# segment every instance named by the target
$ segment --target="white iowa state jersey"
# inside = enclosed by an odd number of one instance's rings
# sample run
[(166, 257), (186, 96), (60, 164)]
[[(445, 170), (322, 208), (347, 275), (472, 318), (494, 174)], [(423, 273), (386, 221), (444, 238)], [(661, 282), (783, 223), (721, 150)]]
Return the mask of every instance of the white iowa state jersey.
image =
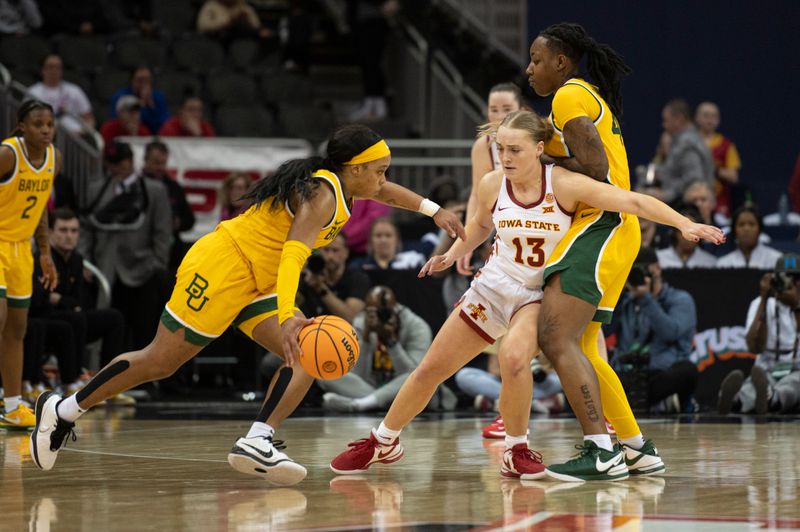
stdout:
[(502, 180), (498, 198), (493, 211), (493, 220), (497, 233), (493, 254), (489, 262), (493, 267), (498, 267), (507, 275), (528, 288), (540, 288), (543, 283), (543, 274), (547, 260), (557, 244), (563, 237), (571, 225), (572, 214), (564, 211), (557, 201), (553, 191), (551, 175), (553, 165), (542, 165), (542, 189), (540, 199), (526, 206), (515, 198), (511, 184), (505, 176)]
[(496, 142), (494, 140), (490, 140), (489, 144), (489, 148), (492, 165), (492, 169), (495, 170), (502, 168), (502, 164), (500, 160), (499, 149)]

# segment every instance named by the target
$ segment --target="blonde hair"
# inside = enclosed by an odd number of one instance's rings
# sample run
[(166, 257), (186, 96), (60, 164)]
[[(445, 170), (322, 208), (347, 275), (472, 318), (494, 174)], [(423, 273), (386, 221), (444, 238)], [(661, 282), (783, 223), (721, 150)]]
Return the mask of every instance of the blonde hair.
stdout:
[(233, 185), (237, 180), (245, 180), (248, 191), (252, 184), (252, 180), (249, 174), (242, 172), (232, 172), (226, 176), (218, 195), (219, 199), (219, 203), (222, 208), (229, 208), (232, 206), (232, 202), (237, 200), (244, 199), (244, 195), (240, 198), (233, 198), (230, 196)]
[(531, 139), (535, 144), (539, 142), (547, 142), (552, 136), (554, 132), (552, 126), (548, 120), (534, 112), (523, 109), (509, 113), (502, 121), (486, 123), (478, 128), (478, 137), (488, 137), (494, 140), (500, 127), (507, 127), (513, 129), (517, 129), (526, 131)]

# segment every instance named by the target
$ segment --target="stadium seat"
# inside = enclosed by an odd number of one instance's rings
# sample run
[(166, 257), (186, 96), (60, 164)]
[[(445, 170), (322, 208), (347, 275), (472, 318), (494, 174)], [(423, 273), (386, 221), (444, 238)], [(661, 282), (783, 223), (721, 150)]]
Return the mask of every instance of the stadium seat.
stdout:
[(90, 78), (84, 74), (79, 71), (66, 69), (63, 73), (63, 79), (79, 86), (84, 92), (88, 94), (90, 92), (92, 85)]
[(190, 93), (197, 95), (201, 94), (202, 83), (195, 75), (183, 72), (163, 72), (155, 77), (155, 84), (158, 89), (163, 92), (169, 105), (174, 106), (179, 106), (184, 96)]
[(228, 65), (236, 69), (245, 70), (255, 67), (261, 55), (261, 43), (253, 39), (240, 39), (231, 43), (228, 48), (228, 56), (227, 61)]
[(14, 71), (25, 72), (38, 75), (41, 69), (41, 65), (44, 59), (50, 52), (51, 48), (48, 42), (41, 37), (34, 35), (19, 36), (5, 36), (0, 43), (0, 60), (14, 75)]
[(96, 122), (99, 128), (106, 121), (111, 118), (111, 109), (109, 103), (105, 102), (95, 99), (90, 102), (92, 106), (92, 112), (95, 118)]
[(266, 72), (262, 77), (261, 86), (263, 95), (267, 102), (274, 104), (279, 104), (285, 102), (303, 104), (310, 104), (314, 95), (314, 87), (310, 80), (297, 75), (279, 71)]
[(220, 106), (215, 115), (215, 125), (219, 136), (250, 137), (266, 137), (275, 136), (276, 132), (274, 117), (267, 109), (260, 105), (246, 106), (237, 106)]
[(188, 0), (171, 0), (165, 1), (152, 2), (153, 18), (161, 27), (174, 35), (181, 35), (195, 30), (196, 24), (197, 9)]
[(333, 115), (329, 110), (314, 106), (289, 103), (281, 103), (278, 108), (278, 117), (284, 133), (287, 137), (297, 137), (307, 139), (314, 145), (325, 140), (335, 126), (335, 121)]
[(138, 66), (146, 65), (152, 68), (161, 66), (165, 63), (166, 53), (165, 44), (156, 40), (138, 37), (121, 39), (114, 44), (114, 61), (119, 68), (132, 69)]
[(226, 73), (209, 77), (206, 86), (207, 93), (211, 103), (216, 104), (236, 104), (243, 105), (255, 103), (256, 99), (256, 83), (248, 76), (244, 74), (232, 73)]
[(107, 103), (111, 101), (112, 97), (116, 91), (128, 85), (130, 78), (130, 73), (122, 70), (104, 70), (96, 74), (92, 89), (92, 93), (95, 98), (103, 102)]
[(108, 46), (106, 42), (100, 38), (64, 35), (55, 39), (57, 49), (63, 60), (65, 67), (78, 70), (85, 72), (93, 72), (103, 68), (106, 65), (108, 53)]
[(173, 46), (173, 53), (174, 63), (177, 68), (194, 72), (206, 74), (222, 66), (225, 55), (222, 47), (217, 41), (201, 36), (196, 35), (177, 41)]

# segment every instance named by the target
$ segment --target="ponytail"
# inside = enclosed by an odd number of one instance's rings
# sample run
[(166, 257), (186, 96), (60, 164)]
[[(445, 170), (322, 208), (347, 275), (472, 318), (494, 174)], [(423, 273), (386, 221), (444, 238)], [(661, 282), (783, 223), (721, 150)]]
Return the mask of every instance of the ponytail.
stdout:
[(269, 209), (274, 211), (291, 199), (296, 193), (301, 201), (309, 200), (319, 185), (319, 180), (312, 177), (317, 170), (326, 170), (333, 173), (339, 173), (347, 162), (371, 146), (382, 140), (380, 136), (369, 128), (362, 125), (348, 125), (336, 129), (327, 142), (327, 156), (323, 158), (318, 156), (287, 161), (280, 166), (274, 175), (264, 178), (253, 187), (243, 198), (252, 200), (258, 207), (269, 200)]
[(592, 81), (597, 85), (599, 93), (608, 104), (613, 114), (621, 121), (623, 114), (621, 87), (621, 80), (632, 71), (624, 61), (621, 55), (606, 44), (599, 43), (586, 33), (583, 27), (578, 24), (568, 23), (558, 23), (547, 28), (539, 34), (547, 40), (548, 47), (559, 51), (571, 59), (577, 67), (584, 54), (587, 59), (587, 70)]

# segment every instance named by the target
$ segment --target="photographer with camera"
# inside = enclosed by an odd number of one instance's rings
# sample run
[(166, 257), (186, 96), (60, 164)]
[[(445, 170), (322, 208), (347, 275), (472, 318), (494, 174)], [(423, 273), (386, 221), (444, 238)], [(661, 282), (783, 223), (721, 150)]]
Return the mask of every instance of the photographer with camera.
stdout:
[[(323, 397), (323, 405), (326, 410), (341, 412), (361, 412), (384, 408), (392, 402), (409, 374), (416, 368), (431, 344), (432, 334), (430, 327), (422, 318), (412, 312), (409, 308), (397, 303), (394, 292), (386, 286), (376, 286), (370, 290), (367, 296), (364, 311), (355, 318), (353, 324), (358, 333), (361, 354), (353, 370), (339, 379), (327, 381), (317, 381), (319, 386), (326, 392)], [(457, 401), (454, 393), (445, 386), (440, 385), (429, 406), (440, 409), (453, 409)]]
[(800, 362), (798, 358), (798, 321), (800, 317), (800, 255), (789, 253), (778, 259), (773, 273), (765, 274), (761, 279), (759, 297), (752, 301), (748, 311), (746, 326), (746, 339), (748, 350), (758, 354), (755, 364), (751, 370), (749, 378), (745, 379), (742, 371), (736, 370), (727, 375), (721, 384), (718, 409), (721, 414), (727, 414), (733, 410), (745, 413), (765, 414), (769, 411), (782, 413), (797, 412), (800, 405)]
[(311, 255), (306, 262), (305, 273), (299, 288), (298, 306), (306, 316), (316, 316), (324, 314), (331, 314), (339, 316), (351, 323), (356, 316), (364, 307), (364, 299), (370, 286), (370, 280), (363, 272), (347, 268), (349, 253), (346, 236), (340, 231), (330, 244), (320, 249), (318, 254)]
[[(674, 408), (684, 410), (689, 403), (697, 383), (698, 373), (696, 366), (689, 360), (697, 321), (695, 304), (689, 292), (672, 287), (662, 279), (662, 271), (655, 251), (651, 248), (642, 247), (629, 275), (625, 293), (615, 312), (611, 333), (616, 333), (618, 339), (614, 364), (624, 381), (625, 373), (635, 372), (636, 382), (641, 382), (640, 391), (635, 386), (627, 392), (634, 395), (639, 392), (642, 398), (641, 407), (651, 407), (668, 398), (672, 401)], [(675, 406), (673, 397), (677, 394), (680, 404)]]

